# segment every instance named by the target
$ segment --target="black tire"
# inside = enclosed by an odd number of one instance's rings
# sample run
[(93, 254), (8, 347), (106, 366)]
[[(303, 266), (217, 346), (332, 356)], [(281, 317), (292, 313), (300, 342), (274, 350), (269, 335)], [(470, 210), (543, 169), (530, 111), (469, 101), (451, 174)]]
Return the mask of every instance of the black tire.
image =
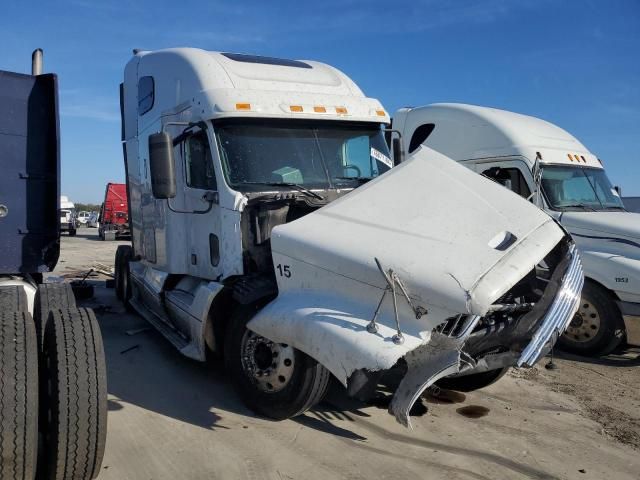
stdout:
[[(300, 351), (289, 346), (285, 346), (293, 357), (282, 361), (293, 365), (290, 378), (286, 380), (286, 385), (278, 391), (268, 392), (263, 390), (258, 387), (252, 375), (243, 367), (242, 354), (243, 340), (249, 331), (246, 327), (247, 322), (251, 319), (258, 309), (257, 305), (238, 306), (228, 323), (225, 339), (224, 351), (225, 357), (225, 365), (243, 402), (255, 412), (263, 416), (277, 420), (284, 420), (301, 414), (321, 401), (325, 395), (329, 384), (330, 372), (309, 356)], [(256, 335), (261, 340), (268, 341)]]
[(14, 285), (10, 286), (4, 286), (0, 287), (0, 312), (11, 312), (28, 311), (28, 303), (26, 293), (23, 287), (18, 285)]
[(69, 231), (69, 236), (76, 236), (77, 231), (75, 230), (77, 229), (72, 229), (70, 230)]
[[(5, 480), (32, 480), (35, 474), (37, 459), (38, 435), (38, 371), (37, 342), (35, 328), (31, 317), (26, 310), (0, 312), (0, 479)], [(3, 297), (5, 302), (7, 296), (5, 291)]]
[(42, 329), (48, 317), (51, 310), (62, 310), (64, 311), (76, 309), (76, 303), (74, 294), (71, 285), (64, 283), (43, 283), (37, 288), (34, 304), (34, 319), (38, 341), (40, 348), (42, 344)]
[(104, 454), (107, 424), (107, 394), (105, 357), (100, 331), (93, 312), (89, 309), (80, 308), (67, 311), (51, 311), (46, 323), (43, 338), (43, 350), (40, 363), (40, 429), (43, 439), (43, 451), (38, 468), (39, 479), (47, 480), (89, 480), (97, 477)]
[(130, 273), (129, 263), (133, 257), (133, 248), (129, 245), (119, 245), (116, 251), (115, 262), (115, 280), (116, 296), (128, 307), (131, 296)]
[(484, 388), (498, 381), (508, 372), (509, 367), (478, 373), (457, 377), (443, 378), (436, 382), (436, 386), (449, 390), (453, 390), (461, 392), (470, 392)]
[(566, 331), (558, 340), (557, 344), (560, 349), (575, 354), (586, 356), (606, 355), (611, 352), (625, 340), (625, 330), (623, 318), (611, 294), (594, 282), (587, 280), (584, 285), (580, 307), (573, 320)]

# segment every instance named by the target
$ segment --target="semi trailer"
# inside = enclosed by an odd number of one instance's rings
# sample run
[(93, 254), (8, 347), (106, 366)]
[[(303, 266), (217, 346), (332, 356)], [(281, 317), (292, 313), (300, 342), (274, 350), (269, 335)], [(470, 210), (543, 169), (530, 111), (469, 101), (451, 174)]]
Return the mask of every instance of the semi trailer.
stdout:
[(115, 240), (119, 238), (129, 237), (130, 233), (126, 184), (116, 183), (108, 183), (105, 189), (105, 193), (98, 222), (98, 231), (99, 235), (102, 240)]
[(554, 218), (571, 234), (579, 249), (584, 265), (586, 282), (579, 310), (558, 342), (561, 348), (578, 354), (595, 355), (609, 353), (625, 341), (640, 345), (640, 215), (626, 211), (618, 190), (608, 179), (602, 162), (571, 134), (557, 126), (540, 119), (502, 110), (463, 104), (434, 104), (422, 107), (401, 109), (394, 114), (393, 125), (404, 137), (406, 153), (417, 151), (422, 145), (460, 162), (472, 170), (499, 183), (523, 198), (530, 200)]
[(89, 480), (98, 476), (105, 445), (107, 405), (105, 360), (99, 326), (91, 309), (77, 307), (70, 285), (43, 283), (43, 274), (54, 269), (60, 253), (60, 168), (57, 75), (42, 73), (42, 50), (36, 50), (33, 55), (31, 75), (0, 71), (0, 229), (0, 479), (8, 480), (59, 480), (66, 479)]
[[(543, 211), (440, 154), (419, 152), (394, 169), (383, 131), (391, 120), (379, 101), (367, 97), (343, 72), (320, 62), (178, 48), (154, 51), (136, 51), (125, 68), (120, 101), (132, 244), (118, 247), (115, 260), (115, 286), (118, 297), (157, 328), (184, 355), (203, 362), (209, 354), (220, 355), (243, 401), (259, 414), (278, 420), (298, 415), (322, 400), (331, 375), (346, 387), (349, 394), (363, 399), (372, 394), (382, 374), (395, 367), (403, 374), (389, 409), (404, 426), (409, 424), (409, 408), (426, 388), (438, 380), (471, 390), (498, 380), (510, 366), (531, 367), (547, 353), (576, 311), (583, 279), (579, 256), (571, 237)], [(403, 150), (397, 137), (392, 144), (397, 154)]]

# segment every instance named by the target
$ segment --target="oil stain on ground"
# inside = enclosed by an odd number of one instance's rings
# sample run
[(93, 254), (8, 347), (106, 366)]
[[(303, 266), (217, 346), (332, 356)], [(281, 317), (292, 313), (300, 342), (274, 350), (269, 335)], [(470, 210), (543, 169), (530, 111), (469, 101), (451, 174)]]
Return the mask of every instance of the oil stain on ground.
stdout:
[(490, 411), (490, 409), (486, 407), (477, 405), (468, 405), (470, 406), (461, 407), (456, 410), (457, 413), (465, 417), (474, 419), (483, 417), (487, 415)]

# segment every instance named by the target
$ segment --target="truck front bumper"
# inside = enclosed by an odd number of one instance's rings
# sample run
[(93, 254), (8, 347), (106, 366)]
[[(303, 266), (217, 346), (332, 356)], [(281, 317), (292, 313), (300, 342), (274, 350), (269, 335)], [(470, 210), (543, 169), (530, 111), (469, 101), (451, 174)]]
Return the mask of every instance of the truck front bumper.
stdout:
[[(533, 310), (509, 327), (499, 330), (484, 329), (476, 331), (467, 337), (451, 337), (438, 333), (433, 333), (429, 342), (410, 352), (405, 357), (408, 369), (393, 398), (389, 410), (402, 425), (410, 426), (409, 410), (424, 390), (441, 378), (453, 375), (467, 375), (511, 366), (530, 368), (546, 355), (568, 326), (578, 308), (584, 277), (579, 255), (574, 244), (570, 244), (565, 256), (556, 269), (542, 297)], [(491, 352), (477, 360), (471, 353), (481, 351)], [(477, 317), (469, 322), (477, 321)]]

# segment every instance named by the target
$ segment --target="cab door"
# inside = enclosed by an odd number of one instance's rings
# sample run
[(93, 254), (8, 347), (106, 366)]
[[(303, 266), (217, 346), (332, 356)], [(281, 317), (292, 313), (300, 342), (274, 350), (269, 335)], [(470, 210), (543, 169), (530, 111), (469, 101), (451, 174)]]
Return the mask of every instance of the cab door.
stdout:
[(220, 259), (221, 215), (218, 199), (218, 186), (209, 141), (205, 130), (197, 130), (192, 133), (188, 133), (178, 145), (179, 157), (183, 174), (181, 179), (184, 183), (184, 194), (180, 208), (184, 212), (187, 243), (186, 248), (188, 256), (187, 261), (189, 274), (196, 277), (214, 280), (221, 276)]

